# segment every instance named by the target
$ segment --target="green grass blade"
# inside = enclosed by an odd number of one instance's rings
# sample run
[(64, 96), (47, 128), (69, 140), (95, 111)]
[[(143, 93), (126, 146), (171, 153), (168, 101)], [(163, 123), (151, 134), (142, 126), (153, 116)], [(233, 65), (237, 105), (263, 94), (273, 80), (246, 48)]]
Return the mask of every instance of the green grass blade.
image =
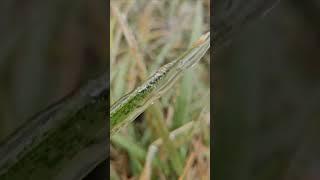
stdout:
[(193, 85), (192, 79), (193, 75), (193, 73), (192, 71), (188, 71), (182, 79), (182, 81), (180, 85), (179, 94), (177, 98), (177, 100), (172, 127), (174, 129), (178, 128), (180, 126), (188, 121), (189, 121), (190, 117), (189, 115), (190, 113), (189, 107), (191, 104), (191, 100)]
[(116, 135), (115, 135), (111, 138), (112, 142), (125, 149), (133, 156), (137, 158), (135, 159), (143, 160), (143, 159), (146, 155), (146, 153), (143, 148), (136, 144), (126, 137), (122, 136), (118, 134)]
[(210, 47), (210, 32), (208, 32), (199, 39), (190, 50), (189, 50), (179, 58), (167, 64), (162, 67), (150, 77), (147, 81), (125, 96), (121, 98), (111, 107), (110, 114), (110, 118), (111, 136), (115, 134), (120, 129), (128, 124), (132, 121), (139, 115), (157, 99), (161, 97), (178, 79), (181, 75), (181, 74), (201, 60), (204, 55)]
[[(172, 128), (175, 129), (184, 124), (190, 120), (190, 109), (191, 101), (193, 86), (193, 80), (194, 74), (193, 70), (188, 70), (182, 79), (179, 90), (179, 94), (177, 100), (174, 117)], [(203, 3), (201, 0), (196, 2), (196, 6), (193, 19), (191, 36), (188, 47), (191, 48), (194, 41), (200, 36), (202, 32), (203, 22), (203, 11), (202, 7)]]

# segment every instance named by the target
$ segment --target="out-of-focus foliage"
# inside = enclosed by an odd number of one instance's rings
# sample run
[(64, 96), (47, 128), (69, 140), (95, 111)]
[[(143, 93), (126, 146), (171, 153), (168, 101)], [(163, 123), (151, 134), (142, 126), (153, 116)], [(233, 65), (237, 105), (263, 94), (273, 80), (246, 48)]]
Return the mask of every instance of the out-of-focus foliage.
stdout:
[[(214, 179), (261, 180), (281, 180), (285, 179), (296, 180), (315, 180), (320, 178), (319, 167), (320, 160), (319, 155), (320, 119), (320, 77), (319, 34), (320, 4), (318, 0), (303, 1), (295, 0), (281, 1), (269, 13), (244, 27), (238, 29), (238, 32), (230, 45), (222, 51), (217, 52), (214, 57), (215, 61), (211, 78), (215, 88), (214, 103), (215, 114), (214, 129), (214, 175)], [(236, 1), (241, 4), (247, 1)]]
[[(152, 106), (133, 123), (112, 138), (111, 149), (111, 179), (139, 178), (144, 179), (173, 179), (185, 177), (189, 179), (209, 178), (209, 118), (209, 79), (210, 67), (209, 55), (185, 74), (179, 83), (175, 86), (162, 98)], [(159, 1), (135, 0), (137, 1), (111, 0), (110, 42), (111, 52), (110, 56), (111, 78), (110, 100), (112, 104), (121, 97), (133, 89), (162, 65), (175, 59), (189, 47), (203, 33), (209, 31), (209, 18), (210, 14), (209, 7), (209, 0), (200, 1), (183, 0), (169, 1), (171, 0)], [(188, 132), (174, 140), (170, 140), (169, 134), (182, 134)], [(201, 119), (201, 126), (193, 126), (193, 120)], [(190, 127), (199, 130), (193, 133)], [(173, 131), (179, 127), (181, 131)], [(155, 141), (160, 138), (165, 141)]]
[(0, 2), (0, 36), (0, 107), (0, 141), (16, 130), (20, 125), (24, 123), (36, 113), (56, 101), (60, 99), (73, 90), (82, 82), (94, 77), (98, 74), (105, 71), (107, 62), (106, 45), (106, 28), (105, 3), (98, 1), (75, 1), (73, 0), (31, 1), (5, 0)]

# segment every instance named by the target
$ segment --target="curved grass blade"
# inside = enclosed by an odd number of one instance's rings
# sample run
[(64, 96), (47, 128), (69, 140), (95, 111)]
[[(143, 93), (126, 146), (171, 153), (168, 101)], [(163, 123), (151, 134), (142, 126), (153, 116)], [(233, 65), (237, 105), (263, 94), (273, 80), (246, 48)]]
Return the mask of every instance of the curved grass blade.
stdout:
[(139, 115), (150, 105), (157, 99), (161, 97), (179, 78), (181, 74), (201, 60), (201, 59), (206, 53), (210, 46), (210, 31), (200, 37), (199, 40), (194, 43), (193, 47), (177, 59), (163, 66), (156, 71), (148, 80), (131, 92), (118, 100), (117, 102), (113, 104), (110, 110), (110, 120), (111, 136), (118, 132), (121, 128), (125, 126), (131, 122)]

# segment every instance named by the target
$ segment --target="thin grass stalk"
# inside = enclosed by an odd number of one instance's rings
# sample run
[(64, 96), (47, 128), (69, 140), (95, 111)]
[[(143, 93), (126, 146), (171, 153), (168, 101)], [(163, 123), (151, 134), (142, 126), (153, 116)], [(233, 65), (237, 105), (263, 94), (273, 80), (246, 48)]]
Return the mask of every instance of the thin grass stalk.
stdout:
[(139, 67), (140, 72), (139, 74), (141, 79), (144, 79), (147, 73), (147, 71), (144, 63), (143, 62), (143, 56), (141, 52), (140, 52), (138, 48), (138, 44), (135, 37), (134, 36), (133, 32), (130, 29), (127, 21), (124, 15), (122, 14), (121, 14), (119, 10), (115, 5), (111, 4), (111, 9), (114, 14), (117, 18), (121, 28), (123, 32), (129, 46), (130, 50), (136, 61), (137, 65), (138, 69)]
[(127, 125), (131, 122), (156, 100), (162, 96), (166, 92), (170, 89), (184, 72), (200, 61), (210, 47), (210, 32), (209, 32), (199, 38), (199, 40), (195, 42), (194, 46), (179, 58), (167, 64), (162, 67), (150, 77), (147, 81), (137, 88), (130, 93), (119, 99), (117, 102), (112, 105), (110, 112), (110, 120), (111, 136)]
[[(199, 114), (198, 118), (185, 124), (182, 126), (170, 132), (169, 137), (170, 141), (177, 145), (178, 146), (190, 140), (191, 136), (192, 137), (202, 129), (201, 124), (201, 120), (209, 108), (209, 105), (206, 105), (201, 111)], [(147, 180), (151, 179), (151, 173), (152, 169), (151, 165), (154, 158), (159, 149), (159, 147), (165, 143), (167, 141), (161, 138), (159, 138), (155, 141), (149, 146), (147, 154), (144, 168), (142, 173), (139, 179), (142, 180)], [(209, 96), (209, 92), (207, 96), (205, 96), (206, 98)]]
[(172, 166), (176, 173), (176, 174), (180, 174), (182, 170), (183, 167), (179, 152), (177, 150), (177, 145), (176, 147), (170, 138), (170, 133), (167, 127), (166, 126), (163, 116), (159, 103), (156, 103), (149, 108), (154, 112), (155, 120), (151, 123), (157, 128), (155, 129), (158, 136), (159, 137), (163, 139), (164, 139), (164, 144), (166, 148), (165, 149), (173, 155), (168, 157)]

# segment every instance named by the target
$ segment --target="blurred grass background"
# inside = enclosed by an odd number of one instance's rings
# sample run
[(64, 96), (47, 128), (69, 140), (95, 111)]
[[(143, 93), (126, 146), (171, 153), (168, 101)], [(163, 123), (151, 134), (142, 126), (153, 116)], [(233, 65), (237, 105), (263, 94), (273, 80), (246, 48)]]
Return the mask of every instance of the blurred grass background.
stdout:
[[(200, 62), (200, 63), (183, 75), (178, 84), (156, 103), (149, 108), (132, 123), (112, 138), (110, 147), (111, 157), (110, 165), (111, 179), (209, 179), (210, 157), (210, 128), (210, 92), (210, 65), (209, 54)], [(111, 0), (110, 32), (110, 68), (111, 78), (110, 98), (111, 104), (132, 90), (162, 65), (173, 60), (182, 54), (196, 40), (204, 33), (210, 30), (209, 25), (210, 19), (210, 0), (177, 0), (173, 1), (165, 0), (161, 1), (153, 0)], [(171, 139), (169, 134), (176, 134), (177, 138)], [(165, 141), (156, 141), (160, 138)]]
[[(50, 106), (58, 101), (64, 103), (61, 99), (67, 98), (70, 92), (77, 90), (79, 86), (86, 84), (88, 80), (94, 79), (98, 76), (105, 74), (108, 67), (107, 40), (108, 30), (107, 1), (73, 0), (56, 0), (44, 1), (32, 0), (28, 1), (14, 0), (1, 0), (0, 5), (0, 106), (0, 147), (1, 151), (5, 149), (4, 143), (7, 138), (14, 133), (20, 130), (20, 127), (28, 124), (34, 115)], [(85, 179), (95, 179), (97, 174), (105, 175), (104, 171), (99, 173), (99, 169), (94, 171)], [(0, 157), (2, 161), (4, 157)]]
[(106, 71), (107, 65), (106, 43), (107, 31), (107, 20), (105, 7), (106, 3), (101, 1), (86, 1), (82, 0), (78, 1), (71, 0), (35, 1), (4, 0), (0, 2), (0, 10), (1, 14), (0, 19), (0, 74), (0, 143), (19, 128), (22, 124), (27, 123), (31, 117), (48, 106), (64, 97), (83, 83)]
[[(222, 50), (214, 54), (214, 64), (211, 70), (211, 83), (214, 87), (214, 100), (214, 130), (214, 153), (212, 166), (214, 166), (212, 174), (214, 179), (245, 180), (320, 180), (320, 145), (319, 141), (320, 133), (320, 109), (320, 60), (320, 28), (319, 24), (320, 14), (320, 0), (303, 1), (295, 0), (286, 0), (279, 3), (268, 13), (245, 26), (241, 27), (232, 39), (232, 43)], [(235, 1), (240, 6), (244, 1)]]

